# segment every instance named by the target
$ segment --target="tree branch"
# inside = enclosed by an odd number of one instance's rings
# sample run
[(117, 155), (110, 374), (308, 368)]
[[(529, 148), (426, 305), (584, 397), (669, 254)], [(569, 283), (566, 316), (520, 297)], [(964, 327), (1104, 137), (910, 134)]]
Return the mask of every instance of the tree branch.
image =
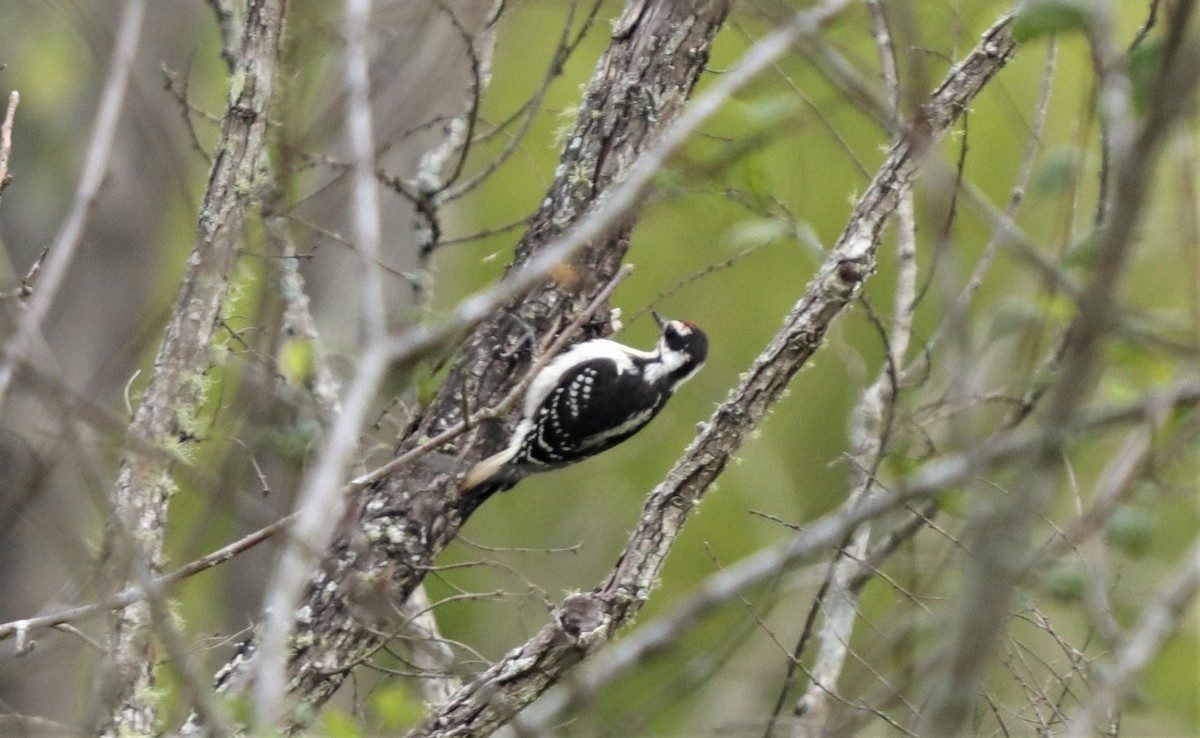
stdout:
[[(899, 388), (899, 377), (909, 345), (917, 292), (916, 227), (914, 199), (911, 187), (900, 199), (897, 208), (897, 270), (892, 329), (886, 339), (884, 363), (874, 381), (864, 392), (851, 420), (851, 459), (849, 465), (849, 501), (853, 504), (873, 493), (874, 482), (885, 452), (893, 421)], [(794, 725), (793, 736), (819, 736), (825, 733), (837, 683), (844, 665), (858, 609), (858, 593), (850, 585), (861, 569), (860, 561), (866, 556), (871, 534), (870, 524), (865, 524), (851, 535), (831, 566), (824, 597), (818, 599), (825, 616), (817, 637), (818, 647), (816, 659), (809, 673), (810, 685), (795, 706), (795, 713), (804, 717)], [(900, 81), (894, 47), (883, 9), (876, 0), (869, 0), (875, 38), (888, 97), (890, 120), (902, 121)], [(802, 654), (805, 634), (789, 666), (789, 682)], [(786, 685), (766, 732), (770, 734), (786, 691)]]
[[(135, 546), (121, 547), (119, 537), (110, 535), (108, 564), (117, 580), (134, 578), (128, 574), (143, 565), (152, 574), (159, 571), (168, 500), (174, 489), (170, 463), (157, 454), (145, 455), (136, 450), (140, 444), (174, 449), (193, 438), (197, 427), (194, 415), (204, 395), (215, 329), (228, 286), (230, 271), (241, 243), (242, 227), (265, 148), (268, 106), (275, 80), (284, 13), (284, 0), (252, 0), (247, 7), (239, 59), (206, 191), (198, 217), (198, 237), (186, 269), (177, 300), (160, 345), (150, 383), (128, 431), (130, 439), (119, 468), (113, 502), (118, 526), (128, 531)], [(149, 733), (155, 729), (154, 660), (151, 656), (150, 610), (145, 602), (137, 602), (117, 612), (112, 625), (111, 661), (119, 685), (110, 702), (103, 734)]]
[[(0, 408), (3, 404), (19, 364), (25, 360), (35, 338), (40, 336), (42, 327), (82, 239), (87, 220), (98, 196), (106, 173), (134, 58), (141, 35), (146, 0), (126, 0), (123, 7), (108, 73), (86, 149), (85, 158), (70, 209), (44, 261), (38, 288), (30, 300), (14, 335), (8, 340), (0, 357)], [(16, 98), (10, 98), (10, 108), (15, 109)]]
[(1200, 542), (1196, 542), (1189, 550), (1182, 565), (1171, 578), (1172, 580), (1143, 612), (1138, 622), (1115, 654), (1112, 663), (1100, 669), (1090, 702), (1071, 716), (1069, 736), (1076, 738), (1095, 735), (1098, 730), (1106, 734), (1116, 734), (1115, 724), (1119, 719), (1122, 704), (1136, 688), (1139, 678), (1168, 639), (1176, 633), (1177, 623), (1191, 605), (1200, 591)]
[[(1102, 108), (1111, 119), (1106, 131), (1115, 174), (1107, 223), (1101, 228), (1090, 282), (1079, 299), (1079, 315), (1073, 320), (1059, 377), (1047, 397), (1044, 423), (1050, 430), (1070, 422), (1089, 393), (1100, 366), (1103, 341), (1112, 326), (1116, 291), (1134, 245), (1133, 235), (1162, 138), (1189, 99), (1196, 81), (1199, 48), (1192, 44), (1165, 50), (1151, 108), (1140, 126), (1130, 116), (1129, 88), (1110, 37), (1111, 6), (1099, 10), (1090, 30), (1095, 55), (1103, 61)], [(1000, 501), (977, 503), (974, 509), (975, 533), (961, 603), (946, 640), (930, 699), (918, 732), (924, 735), (947, 735), (959, 732), (976, 698), (989, 652), (1005, 625), (1010, 595), (1028, 565), (1028, 529), (1047, 504), (1053, 491), (1059, 458), (1041, 451), (1029, 457), (1029, 466)], [(1184, 27), (1191, 2), (1176, 6), (1178, 28)]]
[(10, 155), (12, 150), (12, 134), (16, 109), (19, 103), (20, 96), (18, 91), (13, 90), (9, 97), (3, 122), (0, 126), (0, 195), (11, 181), (8, 172)]
[[(463, 396), (476, 398), (469, 405), (486, 408), (505, 395), (527, 362), (515, 348), (524, 338), (525, 329), (497, 308), (541, 285), (550, 271), (577, 283), (575, 295), (555, 284), (538, 288), (516, 307), (523, 321), (544, 333), (554, 333), (616, 273), (628, 244), (629, 213), (667, 156), (753, 73), (720, 79), (723, 91), (670, 127), (704, 67), (712, 38), (728, 10), (728, 0), (711, 0), (690, 5), (663, 1), (630, 7), (640, 9), (627, 22), (600, 63), (562, 157), (560, 173), (517, 249), (517, 259), (496, 289), (466, 299), (442, 327), (421, 326), (390, 342), (389, 355), (410, 358), (461, 335), (465, 327), (477, 326), (435, 400), (396, 451), (400, 457), (463, 420)], [(299, 609), (292, 651), (290, 692), (301, 701), (318, 706), (340, 685), (349, 669), (375, 650), (386, 633), (396, 629), (397, 610), (423, 577), (434, 556), (453, 538), (474, 507), (446, 492), (457, 488), (457, 474), (429, 465), (409, 465), (372, 483), (355, 497), (348, 524), (306, 594), (306, 603)], [(217, 677), (222, 692), (246, 689), (256, 647), (245, 643)], [(470, 436), (447, 446), (443, 452), (464, 456), (465, 464), (503, 443), (497, 429), (483, 426)], [(598, 322), (586, 331), (593, 335), (606, 325)], [(184, 731), (200, 728), (193, 720)]]
[(297, 518), (292, 535), (280, 553), (279, 560), (264, 599), (264, 622), (261, 638), (261, 654), (255, 681), (254, 700), (259, 727), (272, 726), (281, 718), (280, 709), (286, 690), (286, 644), (304, 583), (335, 532), (347, 501), (339, 492), (357, 445), (360, 432), (388, 366), (386, 304), (379, 260), (381, 243), (381, 221), (375, 171), (375, 137), (370, 104), (369, 67), (366, 46), (372, 8), (372, 0), (345, 0), (343, 14), (343, 31), (346, 41), (345, 75), (346, 103), (345, 137), (351, 154), (352, 216), (355, 249), (361, 260), (361, 314), (368, 343), (341, 411), (330, 427), (317, 462), (306, 478), (296, 502)]
[[(783, 393), (792, 377), (816, 350), (833, 319), (842, 312), (874, 268), (878, 232), (912, 182), (922, 153), (935, 143), (981, 89), (1012, 55), (1016, 47), (1010, 33), (1011, 16), (1005, 16), (985, 33), (983, 40), (961, 63), (955, 66), (921, 111), (908, 134), (891, 148), (887, 159), (852, 212), (847, 227), (781, 329), (706, 424), (662, 483), (650, 494), (640, 520), (614, 570), (594, 591), (568, 598), (549, 625), (465, 687), (414, 730), (412, 736), (486, 734), (554, 683), (560, 676), (608, 640), (639, 611), (653, 589), (668, 552), (687, 517), (742, 444)], [(830, 522), (828, 528), (840, 528), (840, 522)], [(814, 19), (801, 16), (806, 24)]]

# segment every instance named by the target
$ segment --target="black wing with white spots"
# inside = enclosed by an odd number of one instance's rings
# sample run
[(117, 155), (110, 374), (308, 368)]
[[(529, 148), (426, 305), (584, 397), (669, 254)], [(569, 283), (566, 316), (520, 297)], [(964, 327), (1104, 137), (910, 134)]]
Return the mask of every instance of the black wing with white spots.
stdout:
[(521, 462), (531, 465), (553, 467), (574, 463), (615, 446), (639, 431), (663, 408), (668, 396), (658, 388), (647, 384), (643, 378), (641, 362), (634, 362), (634, 368), (620, 372), (616, 363), (605, 357), (579, 364), (564, 375), (539, 406), (532, 420), (534, 425), (524, 440), (519, 457)]

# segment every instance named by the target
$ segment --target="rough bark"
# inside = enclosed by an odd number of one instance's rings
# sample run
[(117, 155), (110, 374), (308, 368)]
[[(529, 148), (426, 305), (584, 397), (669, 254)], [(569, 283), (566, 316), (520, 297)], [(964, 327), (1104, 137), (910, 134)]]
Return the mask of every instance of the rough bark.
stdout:
[[(352, 667), (371, 654), (391, 630), (399, 628), (395, 613), (422, 579), (438, 553), (453, 539), (478, 502), (457, 499), (457, 474), (416, 464), (377, 481), (354, 502), (346, 525), (310, 586), (298, 614), (292, 647), (290, 691), (296, 700), (317, 707), (336, 691)], [(510, 271), (520, 267), (580, 218), (635, 162), (639, 153), (677, 116), (705, 66), (713, 38), (728, 12), (728, 0), (687, 3), (633, 1), (627, 6), (583, 99), (575, 128), (567, 138), (553, 184), (518, 246)], [(503, 397), (528, 365), (528, 352), (520, 350), (527, 331), (515, 315), (542, 335), (553, 334), (616, 273), (629, 247), (629, 220), (585, 248), (561, 271), (561, 280), (532, 292), (508, 313), (498, 313), (475, 328), (434, 401), (396, 447), (399, 455), (461, 420), (465, 397), (472, 408), (486, 407)], [(442, 450), (469, 463), (500, 448), (504, 430), (485, 426)], [(252, 674), (254, 644), (246, 643), (217, 676), (221, 691), (244, 690)], [(592, 335), (606, 330), (606, 321), (588, 327)], [(293, 711), (292, 725), (298, 723), (307, 710)]]
[(507, 715), (528, 704), (576, 664), (607, 641), (636, 616), (658, 582), (667, 553), (689, 515), (737, 451), (783, 395), (790, 380), (819, 347), (831, 323), (850, 302), (875, 268), (879, 234), (912, 182), (926, 150), (936, 143), (983, 87), (1014, 54), (1016, 46), (1011, 34), (1011, 16), (1005, 16), (989, 29), (978, 46), (953, 69), (920, 110), (908, 132), (896, 144), (852, 212), (847, 227), (779, 331), (702, 429), (679, 461), (648, 498), (639, 523), (619, 561), (605, 581), (590, 592), (569, 597), (549, 625), (457, 693), (413, 731), (412, 736), (484, 735)]
[[(247, 6), (239, 63), (232, 77), (232, 87), (203, 203), (198, 216), (198, 237), (188, 262), (180, 291), (155, 360), (153, 374), (129, 430), (130, 442), (120, 464), (113, 500), (114, 518), (108, 537), (109, 562), (115, 581), (138, 581), (133, 572), (142, 567), (156, 574), (160, 568), (168, 502), (175, 488), (168, 455), (140, 453), (135, 449), (181, 449), (196, 435), (195, 411), (203, 399), (217, 321), (228, 288), (229, 274), (239, 248), (246, 211), (253, 198), (258, 167), (265, 150), (267, 111), (275, 78), (286, 3), (282, 0), (252, 0)], [(142, 600), (115, 612), (110, 635), (111, 694), (105, 695), (107, 714), (99, 731), (105, 735), (142, 735), (154, 732), (156, 721), (150, 604)]]

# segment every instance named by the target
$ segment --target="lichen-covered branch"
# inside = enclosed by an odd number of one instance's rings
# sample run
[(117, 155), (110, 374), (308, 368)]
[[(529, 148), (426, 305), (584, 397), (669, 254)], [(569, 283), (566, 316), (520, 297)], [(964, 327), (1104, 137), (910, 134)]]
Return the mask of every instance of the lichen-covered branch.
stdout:
[[(165, 330), (149, 384), (128, 431), (131, 440), (120, 464), (113, 500), (120, 527), (129, 533), (140, 550), (122, 550), (120, 537), (109, 536), (109, 566), (116, 581), (128, 581), (135, 560), (156, 573), (160, 567), (168, 501), (174, 489), (170, 464), (161, 454), (138, 453), (138, 446), (182, 450), (198, 429), (195, 414), (204, 397), (216, 325), (228, 286), (230, 270), (240, 246), (245, 213), (254, 197), (259, 164), (266, 148), (267, 110), (275, 80), (286, 3), (281, 0), (253, 0), (247, 4), (239, 58), (204, 199), (198, 216), (198, 234), (171, 317)], [(136, 602), (116, 612), (110, 635), (111, 680), (114, 686), (101, 732), (108, 735), (149, 734), (155, 729), (154, 663), (149, 608), (145, 602)]]
[[(291, 650), (289, 690), (296, 700), (318, 706), (337, 689), (351, 668), (372, 653), (389, 634), (398, 631), (397, 610), (421, 580), (436, 554), (454, 537), (473, 508), (454, 496), (456, 474), (422, 465), (409, 465), (384, 477), (356, 495), (346, 526), (307, 592), (299, 612)], [(589, 207), (632, 170), (640, 155), (678, 115), (706, 63), (712, 39), (729, 9), (727, 0), (692, 3), (631, 2), (585, 94), (575, 128), (568, 137), (555, 181), (519, 246), (510, 274), (533, 262), (548, 245), (588, 213)], [(499, 400), (522, 374), (529, 358), (515, 348), (524, 340), (525, 329), (506, 312), (494, 312), (469, 335), (461, 355), (434, 401), (396, 451), (399, 456), (461, 420), (464, 404), (483, 408)], [(628, 211), (624, 209), (558, 272), (575, 290), (564, 290), (554, 283), (531, 292), (514, 310), (541, 333), (554, 333), (615, 274), (628, 247)], [(247, 642), (217, 677), (223, 691), (239, 691), (247, 687), (255, 646)], [(503, 430), (483, 428), (443, 449), (470, 459), (484, 456), (502, 442)], [(604, 330), (608, 321), (598, 321), (585, 330), (591, 336)], [(462, 309), (474, 316), (472, 304)]]

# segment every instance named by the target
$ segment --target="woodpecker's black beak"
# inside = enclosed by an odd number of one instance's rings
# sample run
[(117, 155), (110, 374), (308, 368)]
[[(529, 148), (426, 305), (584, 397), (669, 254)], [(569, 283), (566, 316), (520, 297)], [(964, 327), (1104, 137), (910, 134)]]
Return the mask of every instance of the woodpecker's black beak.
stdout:
[(664, 330), (668, 320), (655, 311), (650, 311), (657, 324), (660, 330)]

